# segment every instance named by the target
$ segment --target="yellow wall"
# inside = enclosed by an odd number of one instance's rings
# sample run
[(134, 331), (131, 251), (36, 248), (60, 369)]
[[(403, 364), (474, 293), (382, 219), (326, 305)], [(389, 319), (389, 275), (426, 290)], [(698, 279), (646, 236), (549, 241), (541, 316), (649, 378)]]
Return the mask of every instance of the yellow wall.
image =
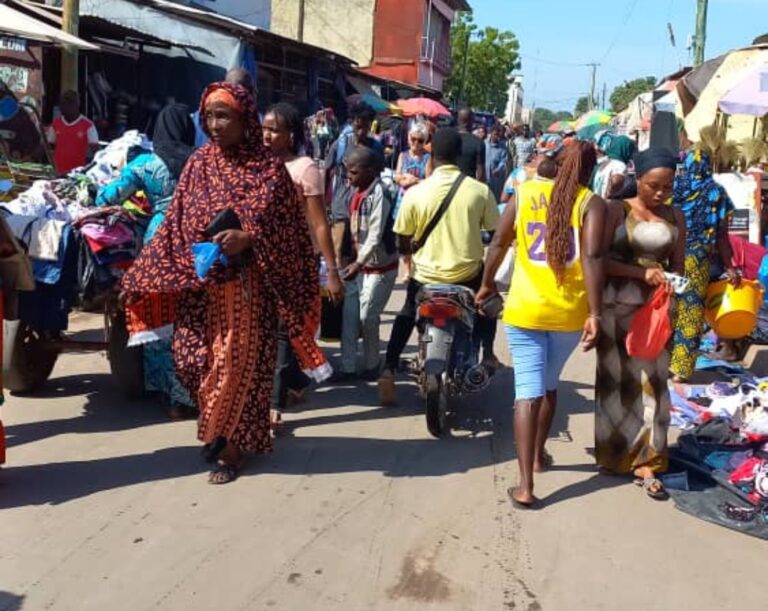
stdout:
[[(376, 0), (305, 0), (304, 42), (339, 53), (354, 60), (361, 66), (368, 66), (372, 61), (374, 17)], [(293, 38), (297, 38), (299, 0), (272, 0), (271, 29), (274, 33)]]

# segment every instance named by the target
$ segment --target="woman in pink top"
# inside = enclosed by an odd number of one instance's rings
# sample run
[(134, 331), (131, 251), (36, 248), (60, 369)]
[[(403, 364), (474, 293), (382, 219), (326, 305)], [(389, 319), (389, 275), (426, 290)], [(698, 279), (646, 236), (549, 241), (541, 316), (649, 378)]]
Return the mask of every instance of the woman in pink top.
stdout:
[[(303, 154), (304, 132), (301, 116), (295, 107), (286, 103), (278, 103), (267, 111), (262, 124), (264, 145), (283, 160), (305, 205), (306, 216), (316, 251), (324, 258), (328, 272), (327, 289), (333, 301), (337, 303), (343, 299), (344, 291), (336, 263), (324, 197), (324, 182), (322, 174), (314, 160)], [(280, 413), (286, 404), (289, 393), (299, 397), (309, 382), (298, 367), (285, 335), (282, 331), (279, 336), (278, 360), (273, 399), (273, 406), (275, 410), (274, 420), (279, 421)]]

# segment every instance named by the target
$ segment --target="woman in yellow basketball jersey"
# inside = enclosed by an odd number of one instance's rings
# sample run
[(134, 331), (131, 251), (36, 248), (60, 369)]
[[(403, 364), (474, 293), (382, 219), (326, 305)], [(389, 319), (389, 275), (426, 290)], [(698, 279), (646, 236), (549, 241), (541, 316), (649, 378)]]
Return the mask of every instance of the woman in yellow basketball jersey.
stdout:
[(503, 317), (515, 369), (515, 435), (520, 473), (520, 484), (507, 492), (517, 508), (529, 508), (537, 504), (533, 492), (533, 473), (545, 471), (551, 462), (545, 446), (556, 408), (558, 380), (567, 359), (580, 342), (585, 352), (595, 346), (599, 333), (604, 279), (603, 262), (603, 238), (605, 202), (586, 188), (596, 162), (594, 147), (587, 143), (577, 142), (565, 148), (557, 157), (559, 168), (555, 179), (536, 178), (521, 185), (516, 196), (508, 205), (487, 255), (482, 288), (477, 297), (478, 304), (497, 292), (493, 278), (508, 248), (516, 240), (515, 267)]

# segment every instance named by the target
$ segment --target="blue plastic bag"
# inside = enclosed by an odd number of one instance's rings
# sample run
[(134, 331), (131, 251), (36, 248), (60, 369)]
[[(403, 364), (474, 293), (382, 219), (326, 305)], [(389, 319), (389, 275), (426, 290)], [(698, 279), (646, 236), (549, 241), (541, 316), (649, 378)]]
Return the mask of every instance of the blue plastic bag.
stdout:
[(213, 265), (219, 262), (225, 265), (228, 263), (226, 256), (222, 253), (220, 245), (209, 242), (195, 243), (191, 249), (193, 254), (195, 270), (198, 277), (202, 280), (206, 278)]

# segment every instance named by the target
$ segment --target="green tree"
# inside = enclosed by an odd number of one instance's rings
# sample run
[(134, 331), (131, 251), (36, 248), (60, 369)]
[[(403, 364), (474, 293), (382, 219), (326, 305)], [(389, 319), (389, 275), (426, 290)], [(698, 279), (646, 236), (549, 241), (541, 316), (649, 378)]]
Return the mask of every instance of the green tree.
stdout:
[(639, 78), (631, 81), (627, 81), (623, 84), (616, 87), (610, 97), (611, 108), (615, 112), (620, 112), (626, 109), (632, 101), (639, 95), (654, 90), (657, 81), (655, 77), (651, 76), (643, 78)]
[(451, 36), (452, 52), (452, 70), (445, 84), (445, 90), (448, 97), (458, 104), (466, 104), (474, 109), (500, 115), (505, 112), (512, 72), (520, 67), (519, 56), (519, 42), (513, 33), (490, 27), (479, 30), (470, 13), (461, 13), (452, 28)]
[[(586, 113), (589, 109), (589, 96), (583, 96), (577, 100), (574, 112), (574, 117), (578, 117)], [(595, 107), (597, 106), (597, 100), (593, 100), (592, 106)]]

